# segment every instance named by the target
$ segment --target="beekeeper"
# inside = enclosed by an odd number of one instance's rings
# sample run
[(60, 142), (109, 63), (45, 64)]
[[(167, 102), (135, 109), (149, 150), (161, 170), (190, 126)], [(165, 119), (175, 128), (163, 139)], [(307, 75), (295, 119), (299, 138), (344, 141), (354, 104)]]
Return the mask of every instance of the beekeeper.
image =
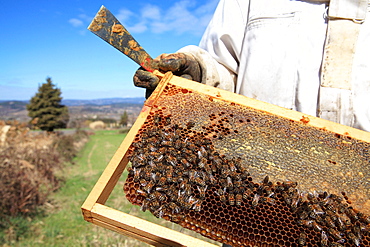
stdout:
[[(175, 75), (183, 76), (202, 83), (230, 91), (273, 104), (364, 130), (370, 131), (370, 23), (366, 18), (370, 19), (367, 0), (303, 0), (299, 1), (281, 0), (221, 0), (198, 46), (187, 46), (172, 54), (163, 54), (156, 59), (158, 68), (162, 71), (173, 71)], [(135, 86), (151, 85), (147, 91), (148, 95), (153, 90), (159, 79), (152, 74), (139, 68), (134, 77)]]

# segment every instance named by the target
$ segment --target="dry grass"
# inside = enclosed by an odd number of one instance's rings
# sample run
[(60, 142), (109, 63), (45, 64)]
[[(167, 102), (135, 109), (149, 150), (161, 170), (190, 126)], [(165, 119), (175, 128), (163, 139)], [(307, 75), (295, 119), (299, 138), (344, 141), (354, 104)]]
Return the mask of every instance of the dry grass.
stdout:
[[(65, 137), (54, 134), (46, 134), (43, 132), (30, 132), (27, 127), (16, 122), (6, 123), (11, 126), (6, 134), (6, 138), (1, 141), (0, 146), (0, 234), (0, 243), (6, 241), (3, 239), (18, 239), (23, 233), (27, 227), (24, 223), (29, 219), (43, 212), (44, 206), (48, 201), (48, 196), (62, 185), (63, 178), (56, 175), (62, 168), (64, 163), (72, 158), (77, 153), (77, 149), (73, 150), (71, 149), (64, 153), (57, 147), (65, 146), (74, 147), (74, 139), (68, 138), (67, 142)], [(0, 130), (5, 126), (5, 122), (0, 122)]]

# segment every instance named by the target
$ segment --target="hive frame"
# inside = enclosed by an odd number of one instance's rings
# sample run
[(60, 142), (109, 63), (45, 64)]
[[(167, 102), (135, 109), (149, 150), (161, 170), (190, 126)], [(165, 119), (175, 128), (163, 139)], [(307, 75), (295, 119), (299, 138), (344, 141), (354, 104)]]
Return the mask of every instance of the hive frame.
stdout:
[(190, 81), (186, 79), (174, 76), (169, 72), (164, 75), (155, 70), (156, 75), (161, 78), (161, 82), (153, 93), (144, 104), (142, 110), (135, 123), (108, 164), (106, 168), (88, 196), (81, 208), (85, 220), (94, 224), (117, 232), (126, 236), (132, 237), (139, 240), (155, 246), (217, 246), (212, 244), (167, 228), (117, 210), (104, 205), (112, 192), (129, 161), (125, 154), (133, 141), (137, 132), (144, 123), (152, 107), (155, 103), (157, 98), (168, 83), (202, 93), (208, 95), (214, 100), (225, 100), (253, 108), (262, 111), (271, 113), (295, 121), (299, 121), (310, 126), (324, 129), (338, 134), (352, 137), (370, 143), (370, 133), (298, 112), (266, 103), (229, 92), (209, 86)]

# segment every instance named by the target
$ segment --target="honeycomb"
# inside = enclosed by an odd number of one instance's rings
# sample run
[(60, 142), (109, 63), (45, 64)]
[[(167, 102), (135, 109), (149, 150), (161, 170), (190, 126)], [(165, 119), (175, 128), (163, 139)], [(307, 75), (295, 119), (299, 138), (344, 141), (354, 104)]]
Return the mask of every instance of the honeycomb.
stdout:
[(140, 206), (143, 211), (149, 210), (155, 216), (178, 224), (214, 240), (234, 246), (370, 246), (369, 188), (369, 144), (365, 142), (331, 132), (231, 102), (226, 101), (173, 85), (167, 84), (160, 96), (155, 101), (148, 116), (136, 135), (127, 153), (132, 166), (128, 167), (129, 174), (124, 186), (124, 191), (128, 200), (133, 204)]

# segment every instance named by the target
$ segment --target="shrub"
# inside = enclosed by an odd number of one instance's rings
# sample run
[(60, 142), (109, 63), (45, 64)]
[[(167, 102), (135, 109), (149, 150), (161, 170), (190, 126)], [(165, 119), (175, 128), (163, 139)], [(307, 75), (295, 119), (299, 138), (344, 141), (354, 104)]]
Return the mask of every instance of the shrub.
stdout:
[[(85, 131), (78, 130), (72, 135), (53, 134), (42, 132), (29, 132), (27, 128), (13, 121), (11, 127), (6, 135), (6, 140), (0, 143), (0, 244), (5, 241), (6, 236), (15, 235), (11, 238), (16, 240), (21, 236), (25, 226), (19, 223), (20, 219), (34, 216), (42, 212), (41, 208), (48, 200), (49, 195), (60, 187), (62, 183), (62, 178), (56, 176), (56, 171), (63, 169), (63, 165), (66, 161), (70, 162), (86, 141), (88, 135)], [(0, 132), (4, 124), (0, 123)]]

